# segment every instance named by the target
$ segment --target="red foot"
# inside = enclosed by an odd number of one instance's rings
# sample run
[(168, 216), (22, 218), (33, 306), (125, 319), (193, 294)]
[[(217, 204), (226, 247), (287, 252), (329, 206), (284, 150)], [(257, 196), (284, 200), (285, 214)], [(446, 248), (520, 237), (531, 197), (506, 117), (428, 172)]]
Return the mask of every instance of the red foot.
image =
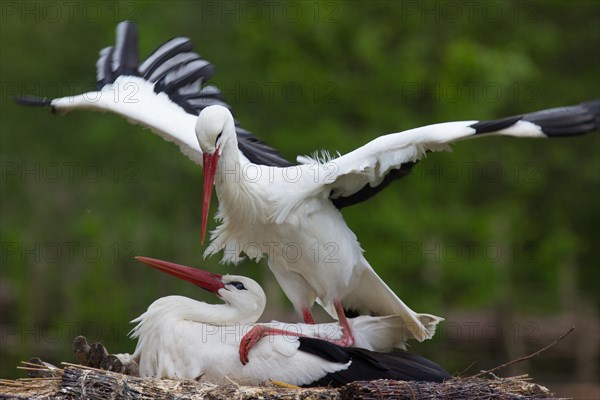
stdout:
[(261, 325), (257, 325), (252, 328), (241, 340), (239, 349), (239, 353), (241, 364), (245, 365), (249, 362), (249, 358), (248, 354), (251, 348), (262, 338), (266, 336), (272, 335), (295, 336), (305, 336), (298, 333), (277, 329), (269, 328)]
[(346, 333), (344, 333), (343, 337), (340, 339), (332, 341), (331, 342), (339, 346), (344, 347), (351, 347), (353, 346), (355, 341), (353, 337), (350, 335), (346, 335)]
[(332, 342), (340, 346), (346, 347), (350, 347), (354, 345), (355, 340), (344, 312), (343, 306), (340, 300), (336, 299), (334, 302), (335, 309), (338, 316), (338, 321), (342, 330), (343, 334), (342, 338)]

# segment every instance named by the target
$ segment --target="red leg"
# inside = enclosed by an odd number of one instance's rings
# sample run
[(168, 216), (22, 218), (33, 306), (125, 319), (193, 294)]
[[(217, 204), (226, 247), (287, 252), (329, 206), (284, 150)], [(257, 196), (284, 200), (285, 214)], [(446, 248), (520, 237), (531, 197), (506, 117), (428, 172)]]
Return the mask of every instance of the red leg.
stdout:
[(312, 316), (311, 312), (309, 308), (303, 307), (302, 309), (302, 313), (303, 319), (306, 324), (310, 324), (314, 325), (315, 323), (315, 322)]
[(295, 336), (299, 337), (304, 335), (294, 332), (271, 328), (266, 327), (261, 325), (257, 325), (252, 328), (249, 332), (245, 334), (241, 340), (239, 350), (240, 361), (244, 365), (249, 362), (249, 358), (248, 354), (251, 348), (262, 338), (266, 336), (272, 335)]
[[(240, 361), (244, 365), (249, 362), (249, 358), (248, 354), (251, 348), (262, 338), (266, 336), (272, 335), (295, 336), (299, 337), (306, 336), (296, 332), (292, 332), (279, 329), (270, 328), (260, 325), (256, 325), (249, 332), (245, 334), (241, 340), (239, 350)], [(335, 299), (334, 303), (335, 309), (338, 316), (338, 321), (342, 330), (343, 334), (342, 338), (331, 342), (341, 346), (348, 347), (353, 345), (355, 341), (344, 311), (341, 301)], [(315, 324), (315, 323), (309, 308), (302, 308), (303, 320), (308, 324)]]
[(336, 299), (334, 302), (334, 306), (338, 317), (338, 321), (342, 329), (343, 335), (341, 339), (334, 341), (334, 343), (345, 347), (349, 347), (353, 345), (355, 341), (344, 311), (343, 307), (340, 300)]

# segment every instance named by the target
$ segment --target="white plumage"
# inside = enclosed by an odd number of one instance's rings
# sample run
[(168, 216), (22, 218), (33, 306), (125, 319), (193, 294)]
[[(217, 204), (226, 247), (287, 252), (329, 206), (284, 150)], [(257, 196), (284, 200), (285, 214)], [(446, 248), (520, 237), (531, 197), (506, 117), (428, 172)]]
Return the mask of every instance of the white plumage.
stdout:
[(242, 384), (257, 384), (273, 379), (297, 385), (301, 385), (317, 380), (325, 374), (347, 368), (347, 365), (324, 361), (313, 355), (298, 351), (299, 342), (297, 337), (285, 336), (270, 336), (258, 342), (251, 351), (250, 362), (244, 365), (240, 362), (239, 347), (242, 337), (255, 325), (244, 323), (219, 323), (215, 316), (203, 314), (203, 308), (209, 305), (185, 297), (177, 296), (169, 296), (156, 300), (143, 315), (132, 321), (139, 323), (131, 337), (139, 339), (136, 348), (131, 358), (139, 364), (140, 376), (176, 379), (204, 379), (209, 381), (227, 383), (228, 378)]
[[(225, 304), (209, 304), (180, 296), (170, 296), (159, 299), (150, 305), (147, 311), (133, 321), (136, 325), (131, 335), (138, 340), (134, 354), (117, 355), (125, 363), (134, 362), (138, 364), (140, 376), (179, 379), (198, 379), (225, 383), (229, 380), (254, 385), (273, 379), (297, 385), (308, 385), (317, 381), (329, 374), (346, 371), (335, 379), (348, 379), (349, 367), (354, 363), (353, 376), (360, 378), (362, 373), (374, 373), (383, 378), (400, 373), (394, 364), (412, 362), (410, 375), (404, 372), (403, 378), (438, 380), (448, 376), (442, 369), (424, 359), (403, 353), (394, 353), (382, 356), (395, 361), (377, 373), (378, 366), (359, 366), (364, 357), (371, 357), (370, 364), (379, 357), (379, 353), (358, 350), (347, 359), (331, 361), (305, 351), (298, 336), (270, 335), (261, 339), (251, 350), (249, 361), (244, 365), (240, 360), (239, 349), (243, 336), (255, 326), (255, 322), (262, 314), (266, 300), (264, 293), (257, 283), (247, 277), (228, 275), (223, 276), (159, 260), (137, 257), (140, 261), (214, 292)], [(402, 328), (400, 318), (363, 316), (349, 320), (356, 334), (357, 340), (365, 349), (387, 351), (404, 344), (394, 342), (398, 336), (396, 331)], [(333, 340), (342, 336), (338, 324), (321, 324), (313, 325), (272, 322), (261, 325), (276, 329), (282, 329), (308, 336), (321, 337)], [(327, 351), (339, 352), (343, 350), (329, 343), (322, 343)]]

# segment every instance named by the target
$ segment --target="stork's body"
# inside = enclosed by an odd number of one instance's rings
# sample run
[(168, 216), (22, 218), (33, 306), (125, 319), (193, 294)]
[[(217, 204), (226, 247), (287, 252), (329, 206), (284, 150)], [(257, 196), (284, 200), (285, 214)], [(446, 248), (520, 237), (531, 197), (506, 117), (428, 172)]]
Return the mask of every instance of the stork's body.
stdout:
[[(341, 384), (360, 379), (412, 379), (441, 381), (449, 376), (442, 368), (424, 358), (402, 352), (380, 353), (362, 349), (343, 349), (333, 344), (301, 336), (314, 336), (334, 339), (341, 334), (334, 324), (305, 325), (274, 322), (260, 325), (271, 328), (295, 331), (297, 335), (276, 335), (261, 339), (252, 349), (250, 361), (244, 364), (240, 361), (239, 349), (243, 336), (256, 326), (255, 322), (261, 316), (266, 301), (264, 293), (257, 283), (247, 277), (214, 274), (168, 262), (140, 257), (143, 262), (196, 284), (214, 293), (223, 300), (225, 304), (209, 304), (180, 296), (169, 296), (156, 300), (143, 315), (132, 321), (137, 323), (132, 336), (139, 340), (133, 355), (122, 354), (118, 357), (125, 362), (137, 362), (141, 376), (177, 379), (199, 379), (215, 382), (227, 382), (233, 380), (239, 383), (256, 384), (272, 379), (296, 385)], [(374, 317), (359, 317), (356, 321), (357, 336), (368, 348), (371, 341), (379, 345), (384, 342), (373, 338), (373, 329), (361, 329), (362, 324), (384, 327), (390, 321)], [(383, 334), (389, 338), (395, 335)]]
[[(224, 121), (223, 127), (214, 128), (215, 136), (221, 134), (222, 150), (218, 158), (215, 173), (215, 189), (220, 203), (216, 218), (222, 222), (211, 235), (212, 240), (206, 251), (206, 256), (223, 251), (223, 261), (237, 263), (244, 254), (256, 261), (265, 256), (278, 282), (298, 313), (311, 322), (310, 310), (316, 299), (334, 316), (344, 318), (335, 309), (337, 303), (346, 308), (354, 309), (366, 314), (401, 316), (413, 337), (420, 341), (431, 337), (440, 318), (426, 314), (416, 314), (398, 298), (388, 286), (380, 279), (364, 257), (356, 236), (348, 227), (339, 211), (331, 202), (329, 180), (335, 178), (333, 171), (335, 164), (314, 163), (282, 168), (254, 164), (239, 157), (233, 128), (233, 119), (226, 108), (215, 106), (200, 114), (197, 131), (213, 128), (204, 126), (202, 122)], [(201, 143), (209, 152), (215, 147)], [(347, 335), (348, 344), (352, 344), (352, 339)]]
[[(216, 173), (215, 188), (220, 203), (216, 218), (222, 222), (211, 235), (212, 240), (206, 251), (206, 256), (223, 251), (223, 261), (237, 263), (244, 254), (257, 261), (265, 255), (268, 260), (268, 265), (298, 312), (311, 305), (317, 297), (325, 304), (329, 304), (337, 297), (343, 298), (355, 290), (361, 277), (372, 270), (364, 257), (356, 236), (347, 226), (339, 210), (334, 207), (326, 194), (319, 189), (318, 175), (326, 172), (321, 165), (303, 165), (286, 168), (261, 166), (239, 159), (233, 150), (236, 143), (228, 143), (219, 162)], [(289, 203), (295, 201), (299, 203), (294, 207)]]

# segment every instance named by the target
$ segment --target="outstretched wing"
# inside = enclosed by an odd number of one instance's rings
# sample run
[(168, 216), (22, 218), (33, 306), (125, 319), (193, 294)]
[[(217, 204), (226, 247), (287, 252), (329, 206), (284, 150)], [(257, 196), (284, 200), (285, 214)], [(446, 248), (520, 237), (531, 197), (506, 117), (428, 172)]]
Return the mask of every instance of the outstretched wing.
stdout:
[[(331, 160), (322, 166), (327, 170), (321, 183), (331, 188), (330, 196), (334, 204), (339, 208), (355, 204), (370, 198), (394, 180), (406, 175), (415, 163), (419, 161), (427, 152), (434, 151), (448, 150), (451, 142), (488, 135), (502, 135), (518, 137), (535, 137), (540, 138), (578, 135), (600, 130), (600, 99), (578, 105), (551, 109), (490, 121), (463, 121), (436, 124), (382, 136), (347, 154)], [(302, 163), (315, 162), (305, 157), (298, 157), (298, 161)]]
[[(50, 106), (54, 112), (63, 113), (78, 109), (87, 109), (112, 112), (122, 115), (131, 122), (144, 125), (167, 140), (174, 142), (179, 146), (182, 152), (198, 164), (202, 163), (201, 151), (196, 138), (194, 129), (198, 113), (207, 106), (218, 104), (230, 108), (222, 99), (220, 91), (217, 87), (206, 84), (214, 72), (214, 66), (193, 51), (193, 44), (189, 38), (177, 37), (166, 42), (156, 50), (140, 65), (138, 55), (138, 44), (136, 24), (125, 20), (117, 25), (115, 45), (101, 50), (97, 64), (97, 90), (74, 96), (52, 99), (44, 99), (28, 96), (19, 97), (15, 100), (23, 105), (40, 106)], [(292, 165), (274, 149), (259, 140), (248, 131), (239, 126), (236, 120), (236, 127), (240, 152), (250, 161), (257, 164), (286, 167)]]

